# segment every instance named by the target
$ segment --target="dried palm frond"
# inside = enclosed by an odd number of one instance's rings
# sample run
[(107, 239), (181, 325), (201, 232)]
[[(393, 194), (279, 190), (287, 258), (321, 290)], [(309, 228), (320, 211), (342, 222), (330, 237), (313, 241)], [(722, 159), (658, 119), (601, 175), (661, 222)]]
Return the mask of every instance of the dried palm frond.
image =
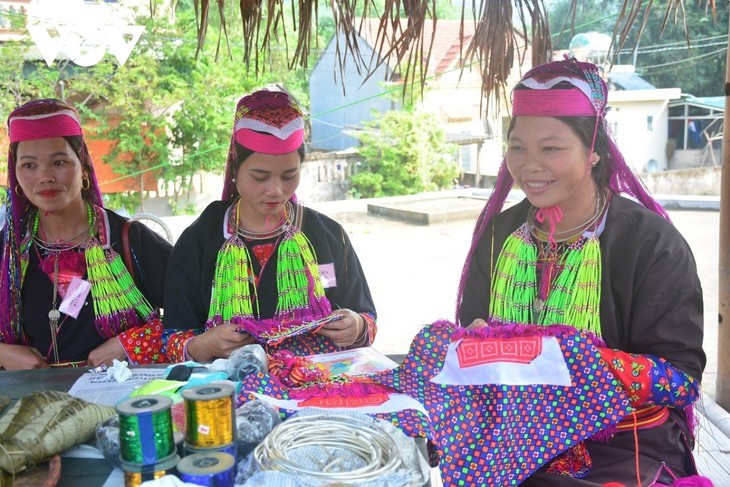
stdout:
[[(652, 7), (653, 0), (646, 3), (636, 0), (624, 0), (613, 31), (613, 43), (616, 47), (611, 51), (618, 52), (623, 48), (636, 24), (642, 9), (638, 31), (635, 36), (636, 42), (640, 39), (649, 18), (649, 13)], [(690, 33), (686, 21), (684, 0), (668, 0), (660, 32), (662, 35), (671, 18), (675, 24), (680, 21), (683, 23), (688, 48), (691, 44)], [(696, 6), (702, 8), (711, 9), (714, 18), (716, 18), (716, 7), (715, 0), (695, 0)]]
[[(404, 83), (404, 97), (409, 85), (424, 87), (428, 71), (428, 63), (437, 22), (436, 13), (437, 3), (451, 0), (384, 0), (382, 11), (378, 11), (375, 0), (330, 0), (335, 25), (337, 68), (341, 77), (345, 74), (346, 58), (350, 58), (359, 69), (371, 74), (384, 63), (397, 68)], [(552, 57), (551, 31), (543, 0), (471, 0), (471, 10), (467, 1), (463, 5), (461, 23), (472, 22), (476, 32), (467, 45), (463, 66), (478, 64), (482, 79), (482, 91), (486, 98), (494, 97), (498, 100), (515, 65), (515, 53), (527, 53), (527, 46), (520, 46), (519, 31), (513, 24), (513, 12), (517, 13), (523, 33), (529, 40), (533, 66), (547, 61)], [(318, 0), (299, 0), (295, 3), (278, 0), (239, 0), (243, 31), (244, 61), (248, 65), (253, 64), (257, 74), (265, 64), (274, 43), (287, 44), (287, 28), (296, 31), (296, 45), (288, 61), (290, 66), (307, 66), (307, 58), (312, 48), (312, 36), (316, 36)], [(637, 41), (646, 24), (654, 0), (624, 0), (612, 34), (618, 50), (624, 45), (635, 26), (639, 22)], [(374, 48), (378, 58), (373, 62), (365, 63), (358, 42), (365, 18), (373, 16), (380, 20)], [(194, 0), (198, 24), (198, 56), (205, 40), (210, 0)], [(667, 0), (664, 22), (664, 28), (671, 19), (683, 22), (689, 43), (689, 33), (684, 19), (684, 0)], [(557, 19), (562, 23), (561, 32), (569, 25), (572, 33), (578, 0), (572, 0), (569, 19)], [(696, 0), (695, 4), (715, 11), (715, 0)], [(223, 7), (225, 0), (217, 0), (222, 21), (225, 22)], [(290, 24), (284, 23), (284, 15), (292, 15)], [(228, 32), (223, 23), (222, 33), (228, 38)]]

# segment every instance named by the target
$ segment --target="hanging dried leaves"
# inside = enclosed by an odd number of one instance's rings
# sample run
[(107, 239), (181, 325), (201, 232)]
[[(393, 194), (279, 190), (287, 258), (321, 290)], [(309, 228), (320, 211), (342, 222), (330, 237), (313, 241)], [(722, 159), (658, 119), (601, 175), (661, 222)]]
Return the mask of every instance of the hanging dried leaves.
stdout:
[[(377, 9), (375, 0), (330, 0), (337, 38), (335, 48), (339, 76), (344, 76), (346, 63), (352, 60), (359, 72), (364, 71), (370, 75), (384, 63), (395, 68), (404, 85), (403, 95), (408, 94), (408, 88), (424, 88), (437, 23), (436, 4), (451, 0), (385, 0), (382, 9)], [(551, 31), (543, 0), (474, 0), (465, 2), (462, 11), (462, 34), (465, 23), (473, 23), (475, 34), (469, 41), (461, 66), (477, 65), (482, 77), (482, 90), (486, 98), (499, 101), (504, 91), (508, 77), (520, 58), (528, 51), (522, 36), (529, 39), (533, 65), (549, 61), (552, 56)], [(239, 0), (245, 63), (258, 73), (264, 67), (274, 45), (282, 45), (291, 53), (288, 59), (290, 67), (307, 67), (307, 59), (316, 38), (318, 0), (298, 0), (292, 3), (281, 0)], [(638, 39), (646, 24), (654, 0), (624, 0), (612, 37), (618, 49), (622, 48), (639, 22)], [(361, 30), (369, 17), (377, 17), (379, 22), (374, 49), (378, 56), (375, 60), (364, 59), (359, 44)], [(198, 54), (204, 45), (209, 17), (210, 0), (194, 0), (198, 24)], [(684, 0), (667, 0), (663, 28), (670, 22), (685, 22)], [(570, 19), (558, 19), (560, 31), (573, 29), (578, 0), (572, 0)], [(216, 0), (222, 24), (222, 36), (230, 37), (225, 23), (224, 0)], [(286, 25), (296, 33), (296, 45), (289, 51)], [(715, 0), (694, 0), (698, 6), (715, 11)], [(513, 21), (515, 12), (521, 25), (515, 26)], [(292, 16), (289, 22), (284, 22), (286, 14)]]

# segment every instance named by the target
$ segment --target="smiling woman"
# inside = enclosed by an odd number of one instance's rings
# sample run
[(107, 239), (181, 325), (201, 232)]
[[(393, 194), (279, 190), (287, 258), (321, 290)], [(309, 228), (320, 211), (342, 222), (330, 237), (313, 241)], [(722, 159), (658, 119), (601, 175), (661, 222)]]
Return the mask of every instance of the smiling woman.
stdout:
[(32, 101), (16, 109), (8, 118), (8, 132), (11, 144), (8, 159), (8, 203), (2, 237), (2, 254), (0, 282), (0, 365), (6, 369), (44, 368), (54, 366), (110, 365), (115, 358), (136, 363), (165, 361), (161, 349), (162, 326), (154, 310), (162, 305), (162, 278), (171, 246), (153, 232), (139, 225), (130, 232), (128, 249), (136, 264), (136, 275), (145, 277), (136, 283), (125, 267), (119, 254), (123, 248), (122, 230), (124, 218), (104, 208), (78, 115), (74, 108), (58, 99)]
[[(703, 298), (694, 258), (685, 240), (631, 170), (609, 134), (605, 118), (608, 88), (594, 65), (567, 59), (537, 66), (526, 74), (513, 92), (513, 117), (508, 133), (508, 148), (493, 193), (479, 218), (460, 282), (458, 320), (476, 334), (514, 333), (534, 325), (543, 330), (559, 324), (597, 340), (594, 350), (583, 355), (586, 360), (599, 359), (598, 370), (606, 369), (615, 377), (614, 392), (624, 396), (634, 410), (628, 417), (555, 456), (520, 486), (600, 486), (612, 481), (634, 486), (671, 483), (672, 476), (683, 477), (697, 474), (690, 448), (693, 442), (693, 405), (698, 398), (705, 359), (703, 348)], [(604, 415), (607, 404), (599, 402), (586, 406), (568, 406), (567, 418), (575, 414)], [(501, 212), (511, 185), (519, 184), (527, 199)], [(514, 365), (506, 365), (506, 373), (515, 375)]]

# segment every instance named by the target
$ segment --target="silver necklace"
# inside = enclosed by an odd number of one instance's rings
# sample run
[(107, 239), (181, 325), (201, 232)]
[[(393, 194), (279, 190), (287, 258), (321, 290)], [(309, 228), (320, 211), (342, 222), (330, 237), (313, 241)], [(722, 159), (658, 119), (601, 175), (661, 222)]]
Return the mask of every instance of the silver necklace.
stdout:
[(236, 230), (236, 233), (243, 238), (251, 240), (264, 240), (279, 236), (286, 232), (291, 226), (293, 222), (293, 215), (294, 209), (292, 204), (288, 200), (286, 203), (283, 216), (276, 228), (265, 232), (256, 232), (248, 230), (240, 226), (239, 222), (240, 206), (240, 199), (236, 206), (236, 211), (231, 213), (232, 224)]
[[(602, 217), (608, 199), (603, 192), (599, 191), (597, 195), (595, 211), (587, 220), (572, 228), (558, 232), (553, 233), (553, 238), (557, 241), (562, 241), (569, 240), (585, 231), (596, 223)], [(537, 238), (541, 239), (540, 234), (545, 234), (548, 232), (541, 231), (535, 217), (537, 209), (531, 206), (528, 216), (528, 226), (531, 233)]]
[(57, 340), (58, 326), (58, 322), (60, 318), (60, 312), (57, 308), (58, 277), (59, 269), (59, 264), (60, 258), (57, 254), (54, 264), (53, 294), (52, 303), (52, 308), (48, 313), (54, 359), (55, 363), (59, 363), (59, 358)]
[[(58, 326), (61, 314), (57, 307), (58, 285), (60, 254), (64, 251), (72, 250), (80, 247), (86, 243), (90, 238), (91, 234), (91, 225), (80, 233), (68, 241), (54, 243), (45, 241), (35, 234), (33, 238), (36, 245), (47, 252), (55, 254), (54, 264), (53, 281), (52, 308), (48, 314), (54, 363), (59, 363), (59, 356), (57, 340)], [(85, 235), (87, 236), (75, 244), (68, 244)]]

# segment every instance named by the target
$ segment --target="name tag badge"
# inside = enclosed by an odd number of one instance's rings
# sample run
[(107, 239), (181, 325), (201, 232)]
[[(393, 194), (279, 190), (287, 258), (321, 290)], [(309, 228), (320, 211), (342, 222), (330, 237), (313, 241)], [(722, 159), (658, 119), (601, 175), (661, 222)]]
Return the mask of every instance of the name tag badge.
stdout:
[(86, 300), (86, 298), (91, 289), (91, 285), (89, 282), (77, 277), (73, 277), (69, 285), (65, 296), (58, 310), (70, 316), (77, 320), (78, 315)]
[(324, 288), (332, 288), (337, 286), (337, 282), (334, 265), (332, 262), (327, 264), (320, 264), (319, 269), (320, 277)]

